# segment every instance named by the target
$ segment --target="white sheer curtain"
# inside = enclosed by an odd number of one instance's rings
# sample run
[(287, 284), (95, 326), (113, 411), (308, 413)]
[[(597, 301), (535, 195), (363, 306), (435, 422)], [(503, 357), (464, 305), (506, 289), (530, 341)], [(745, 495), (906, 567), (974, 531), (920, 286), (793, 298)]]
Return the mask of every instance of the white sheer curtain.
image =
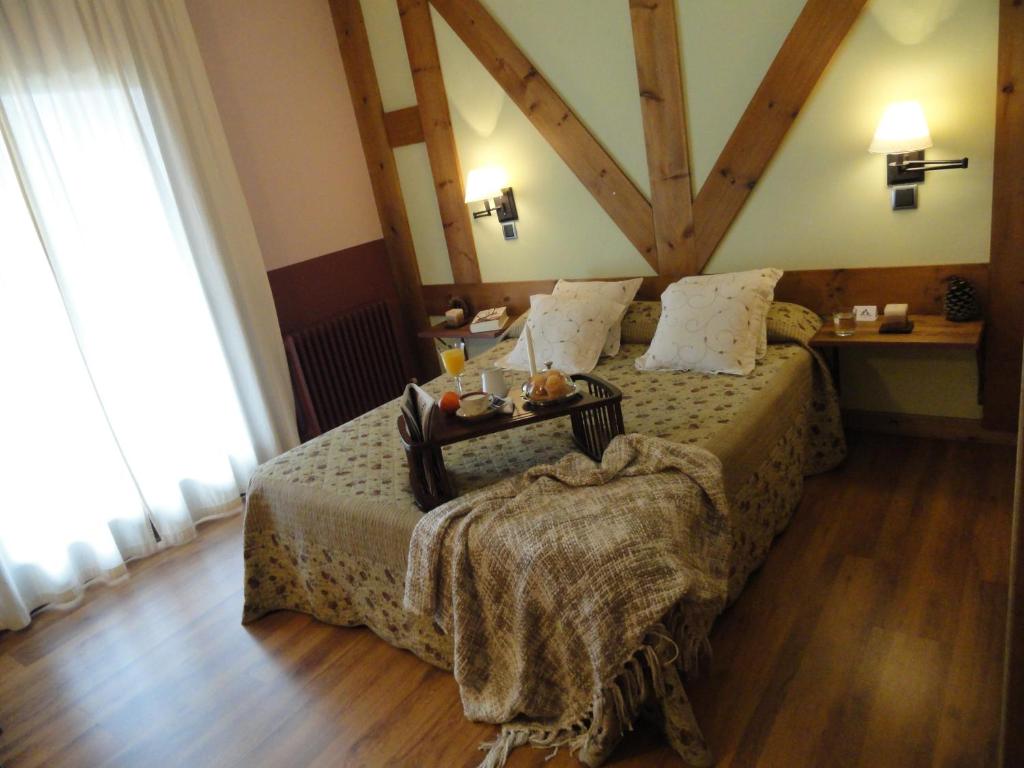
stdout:
[(122, 576), (124, 560), (193, 538), (197, 520), (234, 510), (255, 465), (297, 442), (290, 387), (274, 310), (257, 244), (182, 0), (0, 0), (0, 454), (0, 629), (25, 627), (35, 606), (73, 601), (88, 580)]

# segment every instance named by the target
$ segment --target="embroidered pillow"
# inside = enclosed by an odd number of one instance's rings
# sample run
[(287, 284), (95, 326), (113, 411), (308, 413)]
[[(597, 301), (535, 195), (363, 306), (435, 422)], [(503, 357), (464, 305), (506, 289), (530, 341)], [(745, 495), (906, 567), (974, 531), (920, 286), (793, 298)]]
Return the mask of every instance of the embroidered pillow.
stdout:
[[(592, 371), (598, 361), (610, 327), (621, 317), (624, 307), (620, 304), (599, 298), (580, 299), (549, 295), (535, 295), (530, 298), (531, 306), (526, 325), (532, 337), (537, 368), (550, 361), (554, 367), (566, 373), (586, 373)], [(530, 370), (527, 348), (527, 336), (525, 331), (519, 336), (516, 346), (504, 362), (507, 367), (517, 370)]]
[(635, 361), (636, 368), (642, 370), (689, 370), (740, 375), (748, 375), (755, 367), (758, 345), (765, 327), (765, 319), (772, 300), (774, 287), (783, 273), (775, 268), (743, 272), (684, 278), (668, 287), (662, 296), (662, 313), (652, 342), (646, 353)]
[(559, 279), (551, 295), (580, 299), (601, 298), (622, 305), (622, 314), (609, 330), (602, 352), (605, 356), (616, 356), (620, 350), (621, 328), (622, 318), (639, 289), (642, 282), (642, 277), (623, 281), (606, 281), (572, 282)]
[(628, 308), (621, 323), (621, 342), (626, 343), (636, 343), (649, 344), (653, 339), (662, 310), (661, 301), (632, 301)]
[(767, 337), (769, 342), (776, 343), (783, 342), (794, 342), (806, 346), (822, 326), (823, 322), (821, 317), (809, 309), (800, 305), (786, 302), (773, 302), (766, 316)]

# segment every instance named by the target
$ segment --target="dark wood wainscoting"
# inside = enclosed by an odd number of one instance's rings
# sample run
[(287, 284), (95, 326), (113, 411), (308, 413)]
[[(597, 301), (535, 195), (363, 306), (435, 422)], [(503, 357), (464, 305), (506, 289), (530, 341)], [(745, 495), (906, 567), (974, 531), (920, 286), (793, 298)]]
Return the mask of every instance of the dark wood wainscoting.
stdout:
[(416, 362), (406, 328), (404, 310), (391, 274), (384, 241), (376, 240), (267, 272), (283, 334), (310, 327), (355, 308), (379, 301), (385, 301), (392, 313), (401, 356), (402, 368), (408, 379), (418, 375)]
[(347, 310), (378, 300), (397, 301), (398, 294), (390, 273), (384, 240), (376, 240), (269, 271), (268, 275), (282, 332), (287, 333), (321, 322)]
[[(269, 271), (268, 276), (283, 336), (319, 325), (359, 308), (382, 302), (386, 304), (398, 353), (401, 377), (405, 380), (421, 376), (408, 329), (408, 318), (392, 277), (384, 240), (377, 240)], [(318, 433), (303, 417), (303, 409), (299, 403), (299, 429), (304, 439)], [(293, 378), (295, 374), (293, 361), (289, 360)]]

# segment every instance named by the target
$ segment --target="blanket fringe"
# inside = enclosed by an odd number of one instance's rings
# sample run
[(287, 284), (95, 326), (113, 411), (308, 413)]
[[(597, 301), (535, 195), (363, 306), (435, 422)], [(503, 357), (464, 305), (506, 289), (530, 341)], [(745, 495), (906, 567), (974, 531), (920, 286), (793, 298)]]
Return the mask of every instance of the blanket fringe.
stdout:
[(675, 643), (680, 656), (677, 667), (689, 675), (698, 675), (702, 664), (710, 662), (712, 651), (709, 638), (710, 630), (717, 612), (711, 615), (685, 610), (683, 606), (677, 604), (665, 618), (664, 624), (668, 633)]
[(504, 725), (499, 735), (494, 741), (481, 744), (480, 748), (488, 750), (488, 753), (480, 764), (478, 768), (502, 768), (505, 764), (511, 751), (528, 743), (530, 738), (529, 730)]
[(527, 744), (542, 748), (567, 747), (588, 765), (591, 747), (599, 754), (599, 743), (610, 736), (605, 731), (608, 707), (612, 707), (620, 728), (631, 731), (646, 703), (665, 699), (666, 689), (663, 668), (673, 666), (689, 673), (695, 672), (710, 653), (709, 631), (717, 611), (703, 613), (677, 606), (665, 618), (664, 622), (650, 629), (640, 646), (623, 664), (619, 673), (598, 692), (587, 714), (567, 726), (547, 728), (538, 723), (511, 723), (504, 725), (495, 740), (479, 745), (488, 752), (478, 768), (503, 768), (512, 750)]

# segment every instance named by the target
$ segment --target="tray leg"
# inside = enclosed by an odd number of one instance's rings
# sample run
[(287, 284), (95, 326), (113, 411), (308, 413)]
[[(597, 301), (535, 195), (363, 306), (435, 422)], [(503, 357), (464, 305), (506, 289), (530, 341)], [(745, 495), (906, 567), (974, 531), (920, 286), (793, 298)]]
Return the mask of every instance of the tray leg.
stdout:
[(596, 408), (574, 412), (570, 415), (572, 426), (574, 441), (579, 448), (594, 461), (600, 462), (604, 452), (611, 439), (622, 432), (613, 430), (605, 408)]

